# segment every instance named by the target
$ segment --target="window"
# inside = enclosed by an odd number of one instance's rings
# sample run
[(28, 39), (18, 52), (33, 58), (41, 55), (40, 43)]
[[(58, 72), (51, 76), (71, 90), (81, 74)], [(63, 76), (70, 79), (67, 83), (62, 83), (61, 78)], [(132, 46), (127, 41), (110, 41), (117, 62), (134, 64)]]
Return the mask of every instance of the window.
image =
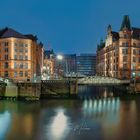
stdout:
[(28, 77), (28, 72), (25, 72), (25, 77)]
[(23, 69), (21, 68), (23, 68), (23, 63), (20, 63), (19, 68)]
[(20, 71), (19, 74), (20, 77), (23, 77), (23, 71)]
[(19, 44), (20, 47), (24, 47), (24, 44), (22, 43)]
[(28, 56), (25, 56), (25, 60), (28, 60)]
[(127, 56), (123, 56), (123, 62), (127, 62)]
[(122, 49), (122, 53), (124, 54), (128, 54), (128, 49)]
[(124, 34), (124, 38), (128, 38), (128, 35), (126, 34)]
[(133, 43), (133, 46), (136, 47), (136, 43)]
[(28, 50), (26, 48), (25, 53), (28, 53)]
[(15, 41), (14, 46), (17, 46), (17, 43)]
[(4, 73), (4, 77), (8, 77), (8, 71), (5, 71)]
[(127, 69), (127, 64), (123, 64), (123, 69)]
[(5, 48), (5, 52), (8, 52), (8, 48)]
[(138, 61), (140, 64), (140, 58), (139, 56)]
[(5, 55), (5, 60), (8, 60), (8, 55)]
[(133, 49), (133, 55), (136, 55), (136, 49)]
[(8, 68), (8, 62), (5, 62), (4, 64), (4, 68)]
[(14, 51), (17, 52), (17, 48), (14, 48)]
[(28, 44), (25, 44), (25, 47), (28, 47)]
[(140, 55), (140, 50), (138, 50), (138, 54)]
[(14, 67), (15, 69), (18, 68), (18, 65), (15, 61), (14, 63)]
[(28, 69), (28, 63), (25, 63), (25, 69)]
[(136, 62), (136, 57), (133, 57), (133, 62)]
[(118, 56), (116, 59), (116, 62), (118, 62)]
[(4, 46), (8, 46), (10, 44), (8, 42), (4, 42)]
[(18, 51), (22, 53), (23, 51), (23, 49), (21, 49)]
[(17, 55), (14, 55), (14, 59), (17, 60)]
[(17, 77), (18, 75), (18, 73), (16, 72), (14, 72), (14, 77)]
[(19, 57), (20, 60), (23, 60), (23, 56), (21, 54)]
[(129, 43), (128, 42), (124, 42), (123, 41), (122, 46), (128, 47), (129, 45)]

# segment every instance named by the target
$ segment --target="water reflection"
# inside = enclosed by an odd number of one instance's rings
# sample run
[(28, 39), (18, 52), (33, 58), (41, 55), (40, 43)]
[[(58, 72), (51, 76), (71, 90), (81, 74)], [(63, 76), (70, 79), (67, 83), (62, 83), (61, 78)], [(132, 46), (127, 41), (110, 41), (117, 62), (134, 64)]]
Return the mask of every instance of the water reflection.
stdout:
[(113, 113), (118, 111), (120, 107), (120, 99), (118, 98), (105, 98), (103, 99), (97, 99), (91, 100), (93, 99), (88, 100), (84, 100), (83, 105), (83, 111), (85, 115), (96, 115), (100, 116), (102, 113), (102, 115), (106, 113), (111, 113), (111, 112)]
[(55, 116), (53, 117), (52, 118), (49, 123), (50, 124), (46, 124), (47, 128), (47, 132), (46, 134), (48, 135), (46, 135), (48, 139), (60, 140), (64, 139), (67, 135), (69, 133), (70, 129), (69, 122), (70, 124), (68, 116), (65, 115), (64, 109), (57, 109)]
[(3, 112), (5, 113), (0, 113), (0, 140), (1, 140), (5, 139), (6, 133), (7, 135), (9, 128), (10, 130), (11, 118), (11, 114), (7, 111)]
[(81, 96), (83, 100), (49, 100), (41, 101), (37, 103), (14, 102), (4, 101), (0, 101), (0, 109), (2, 113), (0, 113), (0, 140), (62, 140), (119, 140), (130, 139), (139, 140), (140, 122), (140, 97), (136, 97), (135, 99), (121, 99), (118, 97), (112, 97), (112, 90), (103, 87), (99, 89), (93, 87), (83, 88), (82, 89)]

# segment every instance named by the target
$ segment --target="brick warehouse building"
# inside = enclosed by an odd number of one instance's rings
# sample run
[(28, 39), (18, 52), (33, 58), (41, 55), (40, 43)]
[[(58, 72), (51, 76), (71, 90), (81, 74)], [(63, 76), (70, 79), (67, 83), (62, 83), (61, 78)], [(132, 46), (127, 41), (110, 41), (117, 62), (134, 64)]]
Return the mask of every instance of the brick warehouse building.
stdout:
[(111, 25), (108, 26), (107, 31), (107, 36), (105, 41), (101, 41), (99, 45), (97, 47), (97, 63), (96, 67), (97, 75), (112, 77), (118, 78), (121, 79), (129, 79), (133, 77), (139, 78), (140, 76), (140, 28), (132, 27), (130, 21), (129, 16), (127, 15), (125, 15), (123, 19), (121, 27), (119, 32), (116, 32), (112, 31), (112, 29)]
[(43, 55), (44, 53), (43, 44), (37, 42), (37, 37), (32, 35), (24, 35), (10, 28), (5, 28), (1, 30), (0, 31), (0, 77), (12, 79), (16, 81), (33, 81), (37, 76), (41, 76), (41, 73), (43, 65)]

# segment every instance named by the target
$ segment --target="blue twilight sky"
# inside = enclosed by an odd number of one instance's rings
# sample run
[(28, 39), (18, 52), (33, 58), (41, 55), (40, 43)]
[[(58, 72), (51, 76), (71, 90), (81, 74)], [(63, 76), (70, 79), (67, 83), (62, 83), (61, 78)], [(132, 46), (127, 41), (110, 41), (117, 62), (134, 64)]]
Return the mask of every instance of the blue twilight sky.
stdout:
[(18, 31), (25, 34), (32, 33), (38, 36), (39, 40), (43, 42), (46, 48), (53, 48), (56, 53), (95, 53), (97, 44), (102, 37), (104, 40), (106, 33), (106, 28), (110, 23), (115, 31), (119, 30), (121, 23), (123, 14), (127, 14), (130, 16), (131, 22), (134, 26), (140, 27), (140, 0), (0, 0), (0, 28), (7, 26), (13, 28)]

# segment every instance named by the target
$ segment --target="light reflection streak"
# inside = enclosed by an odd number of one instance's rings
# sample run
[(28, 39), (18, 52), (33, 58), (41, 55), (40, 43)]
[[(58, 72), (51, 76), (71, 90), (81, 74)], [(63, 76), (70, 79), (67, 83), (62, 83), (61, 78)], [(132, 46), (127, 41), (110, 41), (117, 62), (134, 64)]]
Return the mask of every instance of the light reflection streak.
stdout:
[(95, 114), (97, 115), (101, 115), (99, 114), (109, 112), (112, 113), (110, 112), (114, 113), (114, 112), (119, 110), (120, 105), (120, 101), (119, 98), (104, 98), (104, 99), (86, 100), (83, 102), (83, 111), (85, 115), (91, 115), (91, 112), (94, 116)]
[(70, 129), (68, 123), (69, 125), (69, 121), (67, 117), (64, 113), (64, 110), (60, 110), (62, 109), (58, 110), (56, 115), (54, 117), (50, 123), (50, 128), (48, 128), (49, 133), (48, 133), (47, 137), (50, 137), (47, 139), (55, 139), (60, 140), (64, 139), (65, 136), (69, 133)]

